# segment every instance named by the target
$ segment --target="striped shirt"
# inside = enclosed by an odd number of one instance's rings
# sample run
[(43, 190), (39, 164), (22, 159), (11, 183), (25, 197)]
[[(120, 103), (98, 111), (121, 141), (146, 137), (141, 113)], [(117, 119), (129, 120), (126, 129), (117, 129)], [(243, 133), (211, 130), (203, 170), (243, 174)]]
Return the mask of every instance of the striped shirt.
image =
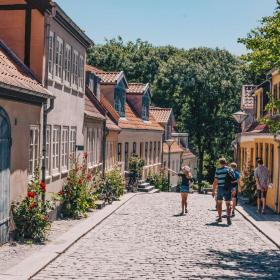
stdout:
[(218, 188), (224, 188), (226, 181), (225, 183), (226, 176), (229, 171), (229, 167), (225, 166), (223, 167), (217, 168), (215, 173), (215, 177), (218, 181)]

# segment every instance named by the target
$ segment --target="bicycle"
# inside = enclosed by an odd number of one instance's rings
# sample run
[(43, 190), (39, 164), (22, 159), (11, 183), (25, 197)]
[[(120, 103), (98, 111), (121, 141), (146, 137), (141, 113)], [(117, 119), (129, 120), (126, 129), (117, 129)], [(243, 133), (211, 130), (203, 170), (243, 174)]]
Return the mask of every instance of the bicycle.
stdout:
[(127, 191), (130, 192), (137, 192), (138, 190), (139, 181), (139, 177), (137, 173), (133, 172), (126, 172), (126, 179), (128, 176), (128, 182), (126, 186)]

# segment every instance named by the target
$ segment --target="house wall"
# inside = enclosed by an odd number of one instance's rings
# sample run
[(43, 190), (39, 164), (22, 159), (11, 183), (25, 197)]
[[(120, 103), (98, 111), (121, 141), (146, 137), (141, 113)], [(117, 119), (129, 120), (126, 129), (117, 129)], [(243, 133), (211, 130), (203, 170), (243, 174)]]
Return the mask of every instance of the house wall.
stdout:
[(143, 95), (127, 94), (126, 97), (129, 102), (130, 105), (131, 103), (134, 109), (141, 118), (142, 114), (142, 101)]
[[(122, 152), (121, 159), (124, 163), (125, 155), (125, 143), (129, 143), (129, 148), (128, 152), (129, 158), (133, 152), (133, 143), (136, 143), (136, 154), (140, 155), (140, 143), (144, 143), (143, 149), (143, 154), (142, 158), (145, 160), (145, 164), (143, 173), (143, 177), (146, 178), (149, 173), (154, 173), (159, 172), (161, 165), (161, 155), (162, 147), (161, 149), (162, 141), (162, 131), (142, 130), (122, 129), (118, 137), (118, 143), (121, 143), (122, 147)], [(160, 142), (160, 153), (157, 152), (155, 160), (154, 159), (154, 151), (152, 148), (152, 153), (150, 153), (150, 142), (154, 143), (155, 141), (157, 144), (157, 150), (158, 152), (158, 142)], [(145, 158), (145, 143), (148, 142), (148, 158)]]
[[(24, 60), (25, 33), (25, 10), (16, 11), (12, 11), (0, 10), (0, 38), (7, 46), (13, 50), (20, 59)], [(20, 3), (20, 2), (24, 3), (26, 1), (1, 1), (1, 5), (8, 4)]]
[[(60, 132), (63, 127), (76, 128), (76, 146), (81, 146), (81, 150), (76, 149), (76, 153), (77, 157), (81, 158), (80, 156), (84, 150), (84, 137), (83, 133), (84, 123), (84, 88), (79, 90), (74, 86), (65, 84), (63, 79), (60, 81), (53, 75), (48, 74), (48, 90), (54, 94), (55, 98), (54, 108), (48, 115), (48, 124), (53, 132), (54, 125), (60, 127)], [(84, 57), (84, 63), (86, 60), (86, 49), (62, 27), (53, 19), (50, 22), (50, 29), (54, 34), (58, 36), (63, 40), (64, 44), (66, 43), (70, 45)], [(67, 170), (62, 171), (61, 166), (61, 159), (60, 162), (60, 167), (58, 171), (53, 171), (52, 160), (49, 169), (49, 174), (47, 182), (48, 184), (47, 188), (49, 192), (57, 192), (60, 190), (67, 175)], [(50, 154), (53, 153), (51, 144)]]
[[(251, 165), (255, 168), (256, 166), (256, 158), (260, 157), (264, 160), (264, 164), (269, 170), (272, 175), (271, 182), (272, 180), (272, 188), (268, 188), (267, 199), (267, 205), (272, 209), (279, 213), (279, 202), (278, 205), (278, 210), (275, 204), (276, 197), (277, 191), (277, 187), (279, 187), (279, 179), (278, 175), (280, 170), (278, 164), (280, 160), (279, 156), (278, 143), (274, 140), (273, 135), (265, 137), (260, 135), (252, 137), (250, 140), (241, 140), (240, 146), (241, 156), (241, 170), (242, 176), (248, 166)], [(272, 155), (272, 149), (274, 155)], [(278, 176), (278, 181), (276, 180)], [(280, 200), (280, 195), (278, 200)]]
[(104, 85), (102, 84), (100, 89), (101, 95), (105, 97), (109, 102), (112, 106), (114, 109), (114, 96), (115, 86), (117, 85)]
[(11, 201), (18, 200), (22, 197), (27, 194), (27, 186), (29, 181), (28, 174), (29, 154), (30, 132), (30, 127), (34, 125), (40, 126), (41, 115), (42, 111), (41, 106), (34, 105), (3, 99), (0, 98), (0, 106), (4, 108), (8, 115), (10, 119), (11, 127), (12, 145), (11, 150), (11, 165), (10, 188), (10, 195)]
[[(176, 172), (177, 174), (180, 170), (181, 156), (181, 153), (170, 153), (170, 169)], [(176, 186), (178, 185), (179, 179), (178, 175), (171, 173), (170, 176), (170, 182), (171, 186)], [(168, 153), (164, 153), (163, 156), (163, 164), (167, 169), (168, 167)], [(168, 172), (165, 173), (168, 174)]]
[(117, 150), (118, 138), (119, 132), (117, 131), (113, 131), (111, 130), (107, 136), (106, 139), (106, 162), (105, 167), (107, 171), (112, 169), (112, 168), (118, 164), (117, 159)]

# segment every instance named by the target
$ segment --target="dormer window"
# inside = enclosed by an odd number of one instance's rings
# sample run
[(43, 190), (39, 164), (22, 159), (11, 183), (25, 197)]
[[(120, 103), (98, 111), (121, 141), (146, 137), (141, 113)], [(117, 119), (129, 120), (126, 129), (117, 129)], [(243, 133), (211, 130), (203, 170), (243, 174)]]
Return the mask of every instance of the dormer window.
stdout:
[(114, 106), (116, 111), (117, 111), (121, 118), (125, 116), (125, 91), (123, 87), (118, 86), (115, 88), (114, 97)]
[(149, 119), (149, 111), (150, 101), (149, 94), (147, 93), (143, 96), (142, 101), (142, 119), (148, 121)]

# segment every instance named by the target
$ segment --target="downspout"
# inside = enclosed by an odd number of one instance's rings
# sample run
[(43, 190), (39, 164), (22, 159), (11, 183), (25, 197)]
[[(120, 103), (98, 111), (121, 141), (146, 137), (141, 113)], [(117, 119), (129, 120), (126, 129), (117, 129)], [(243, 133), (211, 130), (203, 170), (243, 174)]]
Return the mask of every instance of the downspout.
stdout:
[(277, 139), (280, 134), (280, 131), (274, 135), (274, 138), (277, 143), (278, 143), (277, 148), (277, 153), (276, 170), (276, 195), (274, 200), (275, 206), (275, 212), (278, 213), (279, 209), (279, 178), (280, 176), (279, 172), (279, 168), (280, 150), (280, 140), (278, 139)]
[(107, 136), (109, 133), (109, 132), (106, 127), (107, 116), (107, 112), (105, 112), (105, 120), (103, 122), (103, 133), (102, 150), (102, 159), (103, 163), (102, 168), (102, 174), (103, 178), (105, 176), (106, 162), (106, 140)]
[[(41, 171), (42, 173), (41, 180), (45, 185), (46, 181), (46, 150), (47, 130), (47, 116), (49, 112), (53, 110), (54, 106), (54, 98), (50, 98), (50, 105), (48, 108), (47, 101), (44, 102), (43, 107), (43, 133), (42, 154), (42, 162)], [(44, 83), (44, 87), (47, 88), (48, 86), (48, 57), (49, 41), (49, 37), (50, 25), (49, 20), (52, 15), (49, 15), (45, 14), (45, 43), (44, 45), (46, 46), (45, 53), (45, 64)], [(45, 203), (45, 194), (43, 191), (42, 196), (43, 203)]]

